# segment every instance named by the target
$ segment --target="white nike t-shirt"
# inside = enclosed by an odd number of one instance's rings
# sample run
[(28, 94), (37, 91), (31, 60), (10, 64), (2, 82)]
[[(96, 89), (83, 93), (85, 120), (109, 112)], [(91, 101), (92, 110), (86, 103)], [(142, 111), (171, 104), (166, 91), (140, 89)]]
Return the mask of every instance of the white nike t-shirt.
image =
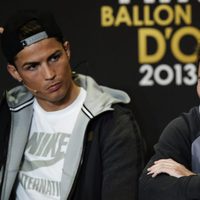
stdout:
[(20, 172), (18, 177), (19, 181), (16, 193), (16, 200), (60, 200), (60, 184), (62, 175), (62, 171), (64, 162), (64, 155), (66, 151), (76, 120), (86, 96), (86, 92), (82, 87), (79, 94), (79, 95), (73, 103), (69, 106), (64, 109), (57, 111), (51, 112), (47, 112), (41, 108), (36, 99), (35, 100), (33, 105), (34, 109), (32, 124), (29, 137), (24, 155), (24, 159), (22, 163)]

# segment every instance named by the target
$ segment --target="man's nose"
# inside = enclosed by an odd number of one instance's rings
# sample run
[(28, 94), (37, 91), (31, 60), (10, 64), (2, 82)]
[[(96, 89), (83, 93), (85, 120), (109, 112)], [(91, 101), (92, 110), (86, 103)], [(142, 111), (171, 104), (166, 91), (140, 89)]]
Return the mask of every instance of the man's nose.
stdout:
[(54, 79), (56, 75), (55, 71), (53, 67), (46, 64), (44, 64), (43, 67), (43, 76), (44, 76), (46, 80), (53, 80)]

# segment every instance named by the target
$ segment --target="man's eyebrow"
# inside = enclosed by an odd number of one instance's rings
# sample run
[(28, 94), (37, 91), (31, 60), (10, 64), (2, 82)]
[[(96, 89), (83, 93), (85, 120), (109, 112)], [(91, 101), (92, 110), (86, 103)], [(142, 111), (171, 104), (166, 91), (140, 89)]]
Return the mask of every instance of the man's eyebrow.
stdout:
[(35, 65), (39, 63), (40, 62), (36, 62), (32, 61), (34, 62), (31, 61), (30, 62), (26, 62), (21, 66), (22, 68), (26, 66), (27, 65)]
[(48, 56), (47, 60), (48, 58), (48, 60), (52, 58), (55, 54), (63, 52), (60, 50), (60, 49), (55, 51), (49, 56)]
[[(21, 67), (23, 67), (27, 65), (35, 65), (39, 63), (40, 62), (34, 61), (27, 61), (29, 62), (25, 62)], [(63, 51), (60, 50), (55, 50), (52, 54), (47, 57), (47, 60), (51, 59), (56, 53), (59, 53)]]

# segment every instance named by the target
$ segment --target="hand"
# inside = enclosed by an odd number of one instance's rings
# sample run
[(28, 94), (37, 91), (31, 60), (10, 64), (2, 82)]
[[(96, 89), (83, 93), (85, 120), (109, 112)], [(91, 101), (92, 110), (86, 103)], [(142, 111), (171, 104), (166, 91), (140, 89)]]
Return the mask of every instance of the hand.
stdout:
[(152, 175), (152, 177), (156, 177), (157, 175), (161, 173), (165, 173), (171, 176), (179, 178), (180, 177), (193, 175), (197, 175), (186, 168), (185, 167), (185, 166), (177, 162), (172, 159), (161, 159), (157, 161), (155, 161), (153, 165), (147, 169), (148, 173), (148, 175)]
[(0, 34), (2, 34), (4, 30), (4, 28), (2, 27), (0, 27)]

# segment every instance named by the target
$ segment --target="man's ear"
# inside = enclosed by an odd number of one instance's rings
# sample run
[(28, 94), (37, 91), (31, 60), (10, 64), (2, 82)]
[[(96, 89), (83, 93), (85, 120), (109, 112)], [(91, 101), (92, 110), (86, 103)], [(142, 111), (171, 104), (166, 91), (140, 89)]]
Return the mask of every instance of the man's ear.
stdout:
[(22, 79), (15, 66), (10, 64), (8, 64), (7, 67), (7, 69), (10, 75), (16, 80), (20, 82), (22, 81)]
[(68, 41), (65, 41), (63, 45), (66, 53), (67, 53), (67, 54), (70, 59), (71, 54), (70, 50), (70, 46)]

